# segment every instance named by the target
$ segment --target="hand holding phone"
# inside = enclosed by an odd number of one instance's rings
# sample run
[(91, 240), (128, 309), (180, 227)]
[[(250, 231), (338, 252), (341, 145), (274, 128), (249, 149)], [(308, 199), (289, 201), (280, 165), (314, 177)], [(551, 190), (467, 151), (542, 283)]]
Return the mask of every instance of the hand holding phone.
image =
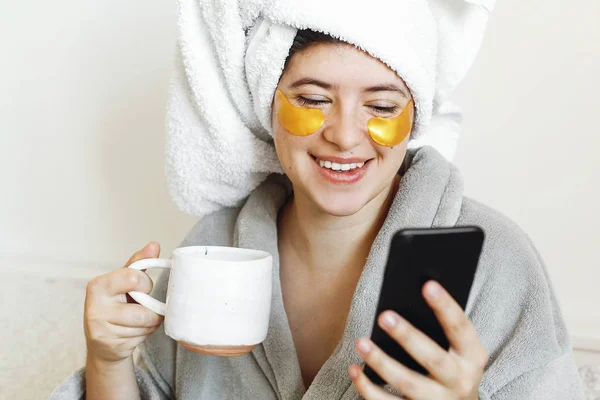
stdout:
[[(445, 350), (449, 350), (449, 342), (437, 318), (422, 296), (423, 285), (430, 280), (436, 281), (453, 297), (463, 310), (466, 306), (484, 241), (484, 233), (479, 227), (464, 227), (427, 229), (408, 229), (397, 232), (392, 240), (372, 333), (371, 340), (387, 354), (405, 366), (427, 376), (427, 370), (410, 356), (404, 348), (378, 326), (377, 319), (381, 313), (387, 310), (395, 311), (416, 328), (428, 336)], [(376, 384), (386, 383), (369, 365), (365, 365), (364, 373)]]

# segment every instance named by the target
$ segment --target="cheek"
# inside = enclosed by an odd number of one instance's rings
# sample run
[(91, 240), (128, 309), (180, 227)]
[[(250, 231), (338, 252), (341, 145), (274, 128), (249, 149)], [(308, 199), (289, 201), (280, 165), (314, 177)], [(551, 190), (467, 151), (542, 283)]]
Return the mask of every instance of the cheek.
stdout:
[(291, 134), (284, 129), (278, 121), (273, 121), (273, 133), (275, 146), (278, 153), (290, 155), (297, 151), (305, 152), (309, 145), (313, 136), (316, 135), (302, 136), (296, 136)]
[(397, 171), (399, 169), (403, 162), (407, 152), (408, 138), (407, 138), (399, 144), (395, 146), (389, 147), (381, 146), (377, 146), (377, 151), (383, 162), (383, 164), (391, 170)]
[(286, 161), (287, 157), (287, 149), (288, 147), (285, 142), (284, 132), (282, 132), (281, 127), (277, 127), (276, 128), (274, 124), (273, 134), (274, 138), (274, 142), (275, 148), (281, 164), (284, 166), (288, 163)]
[(300, 149), (300, 144), (298, 142), (300, 138), (295, 137), (286, 131), (275, 121), (273, 127), (274, 143), (279, 160), (285, 172), (290, 172), (293, 168), (294, 153)]

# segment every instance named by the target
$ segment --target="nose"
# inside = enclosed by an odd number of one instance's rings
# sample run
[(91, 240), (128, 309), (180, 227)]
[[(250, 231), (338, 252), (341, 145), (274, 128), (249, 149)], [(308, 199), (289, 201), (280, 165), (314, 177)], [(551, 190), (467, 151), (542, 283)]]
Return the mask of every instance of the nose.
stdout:
[(329, 142), (336, 145), (342, 151), (347, 151), (356, 147), (365, 139), (367, 132), (367, 123), (361, 123), (358, 111), (349, 107), (345, 109), (341, 107), (332, 108), (326, 118), (326, 124), (323, 131), (323, 137)]

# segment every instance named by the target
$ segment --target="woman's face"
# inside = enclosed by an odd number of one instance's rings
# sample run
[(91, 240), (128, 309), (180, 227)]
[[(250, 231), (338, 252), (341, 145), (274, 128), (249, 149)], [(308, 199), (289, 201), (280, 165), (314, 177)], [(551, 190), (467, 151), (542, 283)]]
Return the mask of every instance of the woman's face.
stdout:
[(360, 210), (363, 206), (387, 191), (392, 184), (405, 156), (409, 136), (396, 146), (390, 147), (380, 145), (374, 142), (369, 133), (368, 126), (369, 120), (375, 117), (392, 118), (398, 116), (406, 106), (412, 107), (409, 90), (397, 74), (380, 61), (350, 45), (325, 43), (314, 45), (293, 55), (277, 86), (293, 106), (321, 109), (325, 116), (325, 122), (318, 131), (307, 136), (296, 136), (287, 131), (280, 122), (275, 107), (272, 118), (275, 145), (281, 163), (294, 188), (295, 196), (302, 196), (328, 214), (339, 216), (351, 215)]

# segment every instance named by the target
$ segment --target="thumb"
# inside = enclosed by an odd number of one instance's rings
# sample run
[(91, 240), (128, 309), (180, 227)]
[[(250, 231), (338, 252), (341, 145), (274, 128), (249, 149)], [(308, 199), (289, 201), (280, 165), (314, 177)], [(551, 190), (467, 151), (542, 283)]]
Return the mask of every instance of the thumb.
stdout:
[[(160, 244), (151, 240), (145, 247), (133, 254), (123, 267), (125, 268), (129, 267), (133, 263), (139, 260), (150, 258), (155, 258), (159, 257), (160, 253)], [(128, 294), (126, 294), (122, 302), (131, 303), (138, 303)], [(145, 270), (142, 271), (145, 272)]]
[(151, 241), (142, 249), (133, 254), (124, 266), (125, 268), (130, 266), (133, 263), (139, 260), (150, 258), (155, 258), (159, 257), (160, 253), (160, 246), (158, 242)]

